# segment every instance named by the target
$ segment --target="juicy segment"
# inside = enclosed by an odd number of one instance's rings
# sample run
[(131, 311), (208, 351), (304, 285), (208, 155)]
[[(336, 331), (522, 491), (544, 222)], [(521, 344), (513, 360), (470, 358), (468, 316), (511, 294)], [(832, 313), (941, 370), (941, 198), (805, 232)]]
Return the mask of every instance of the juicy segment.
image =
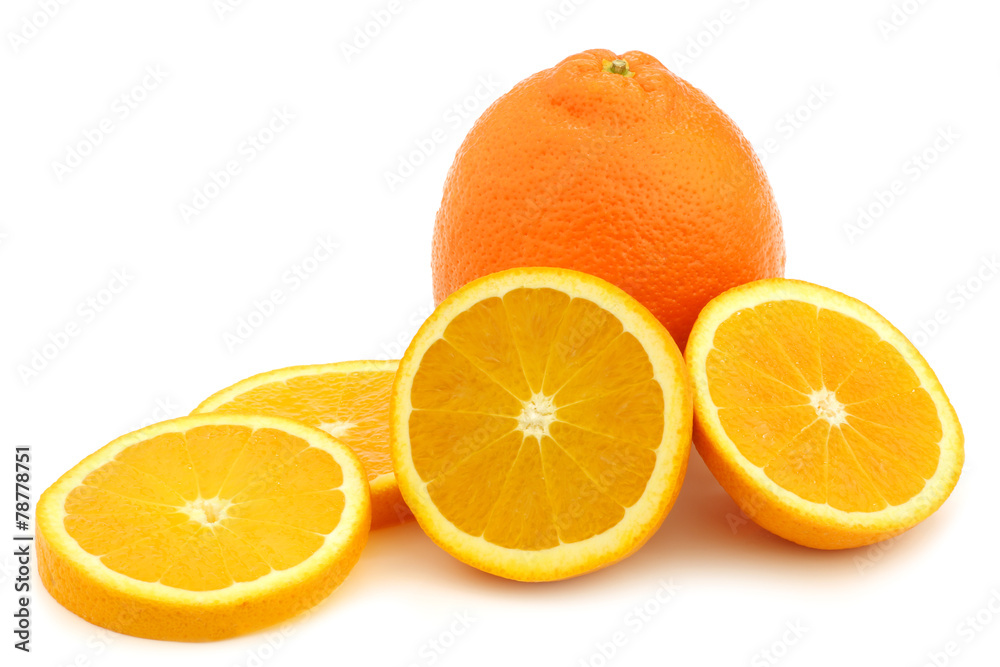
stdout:
[(212, 411), (228, 413), (250, 412), (285, 417), (326, 431), (349, 446), (361, 459), (370, 480), (393, 471), (388, 450), (388, 417), (389, 401), (394, 373), (383, 371), (356, 371), (349, 373), (337, 372), (301, 375), (254, 387), (230, 399)]
[(413, 464), (430, 497), (445, 518), (462, 531), (502, 547), (523, 550), (541, 550), (587, 539), (616, 525), (643, 493), (654, 467), (663, 432), (664, 396), (645, 350), (615, 316), (585, 298), (573, 298), (552, 288), (517, 288), (500, 297), (486, 298), (451, 320), (441, 337), (427, 348), (412, 382), (409, 432)]
[(93, 471), (66, 496), (64, 526), (81, 547), (111, 569), (137, 580), (193, 591), (217, 590), (298, 565), (323, 545), (326, 536), (338, 526), (345, 502), (341, 465), (328, 453), (313, 447), (301, 438), (273, 429), (209, 424), (181, 432), (162, 434), (122, 450), (114, 459)]
[(851, 317), (801, 301), (774, 301), (737, 311), (718, 327), (706, 363), (708, 385), (723, 429), (743, 455), (779, 485), (806, 500), (846, 511), (871, 512), (902, 504), (919, 493), (934, 474), (939, 461), (942, 427), (935, 403), (903, 356), (868, 326)]

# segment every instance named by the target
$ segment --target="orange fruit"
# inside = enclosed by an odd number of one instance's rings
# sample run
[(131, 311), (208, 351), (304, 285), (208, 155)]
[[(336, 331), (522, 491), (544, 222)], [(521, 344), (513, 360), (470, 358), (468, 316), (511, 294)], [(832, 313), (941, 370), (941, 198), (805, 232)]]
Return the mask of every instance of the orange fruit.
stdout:
[(783, 276), (785, 256), (780, 216), (762, 165), (736, 125), (705, 94), (675, 75), (650, 55), (636, 51), (617, 56), (610, 51), (589, 49), (522, 81), (485, 111), (466, 137), (448, 174), (434, 232), (432, 262), (435, 300), (439, 302), (470, 280), (514, 266), (547, 266), (569, 268), (596, 275), (622, 288), (648, 308), (683, 347), (697, 314), (710, 299), (729, 288), (757, 279)]
[(56, 600), (82, 618), (113, 631), (148, 638), (184, 641), (216, 640), (254, 631), (288, 618), (319, 603), (348, 575), (366, 543), (370, 518), (368, 486), (362, 466), (351, 450), (325, 432), (289, 420), (257, 415), (210, 414), (184, 417), (156, 424), (122, 436), (83, 460), (41, 495), (37, 508), (38, 567), (42, 582)]
[(524, 268), (497, 273), (470, 283), (444, 301), (419, 330), (400, 363), (393, 390), (390, 421), (393, 465), (402, 494), (421, 527), (435, 542), (458, 559), (490, 573), (522, 581), (556, 580), (581, 574), (612, 564), (636, 550), (656, 531), (675, 500), (683, 478), (690, 446), (691, 410), (688, 381), (680, 352), (666, 330), (643, 306), (614, 286), (595, 277), (564, 269)]
[(711, 301), (696, 321), (686, 351), (695, 397), (695, 445), (715, 477), (749, 517), (773, 533), (800, 544), (823, 549), (849, 548), (868, 544), (902, 533), (935, 512), (955, 487), (964, 460), (963, 435), (957, 416), (933, 371), (912, 344), (885, 319), (868, 306), (839, 292), (800, 281), (772, 279), (737, 287)]
[(209, 412), (265, 414), (292, 419), (326, 431), (350, 447), (361, 460), (366, 470), (371, 487), (372, 529), (407, 522), (412, 516), (401, 497), (392, 472), (389, 450), (388, 417), (390, 392), (398, 361), (383, 361), (351, 361), (328, 364), (295, 366), (262, 373), (243, 380), (214, 394), (197, 407), (192, 414)]

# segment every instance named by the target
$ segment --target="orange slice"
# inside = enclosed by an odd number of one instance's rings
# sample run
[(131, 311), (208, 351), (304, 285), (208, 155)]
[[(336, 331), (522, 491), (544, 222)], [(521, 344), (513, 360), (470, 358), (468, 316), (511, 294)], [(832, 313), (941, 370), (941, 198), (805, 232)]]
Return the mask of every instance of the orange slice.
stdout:
[(405, 522), (412, 517), (399, 492), (392, 470), (389, 452), (388, 414), (390, 392), (399, 361), (352, 361), (328, 364), (296, 366), (262, 373), (243, 380), (214, 394), (197, 407), (191, 414), (211, 412), (263, 414), (289, 418), (326, 431), (346, 444), (358, 455), (366, 469), (371, 488), (373, 529)]
[(37, 507), (37, 543), (41, 581), (59, 603), (85, 619), (110, 630), (141, 637), (186, 641), (215, 640), (254, 631), (290, 617), (321, 602), (348, 575), (366, 543), (370, 518), (369, 488), (361, 464), (351, 450), (325, 432), (289, 420), (263, 416), (211, 414), (185, 417), (155, 424), (117, 439), (82, 461), (42, 494)]
[(695, 392), (695, 443), (710, 470), (743, 511), (764, 528), (799, 544), (828, 550), (869, 544), (903, 532), (932, 514), (947, 498), (957, 482), (964, 459), (962, 429), (938, 379), (913, 345), (891, 324), (867, 305), (833, 290), (794, 280), (775, 279), (755, 282), (727, 291), (708, 304), (696, 322), (685, 353)]
[(585, 573), (612, 564), (636, 550), (655, 532), (675, 500), (683, 478), (690, 446), (691, 398), (681, 354), (665, 329), (643, 306), (613, 285), (586, 274), (561, 269), (527, 268), (500, 272), (475, 281), (449, 296), (422, 326), (401, 360), (393, 391), (391, 413), (392, 459), (400, 489), (422, 528), (435, 542), (458, 559), (490, 573), (523, 581), (555, 580)]

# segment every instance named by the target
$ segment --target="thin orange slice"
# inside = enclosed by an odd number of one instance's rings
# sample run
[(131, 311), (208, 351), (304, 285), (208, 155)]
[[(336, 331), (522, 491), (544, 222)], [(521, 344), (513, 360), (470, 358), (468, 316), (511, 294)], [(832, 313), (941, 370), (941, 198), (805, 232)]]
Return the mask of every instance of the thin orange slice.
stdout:
[(361, 464), (351, 450), (326, 433), (290, 420), (264, 416), (208, 414), (161, 422), (121, 437), (83, 460), (42, 494), (37, 507), (37, 537), (40, 577), (47, 590), (66, 608), (93, 623), (115, 631), (140, 637), (186, 641), (215, 640), (250, 632), (288, 618), (317, 604), (339, 585), (357, 561), (367, 540), (370, 518), (369, 488)]
[(476, 280), (448, 297), (422, 326), (401, 360), (393, 391), (391, 414), (392, 460), (402, 494), (424, 531), (452, 556), (487, 572), (523, 581), (555, 580), (585, 573), (612, 564), (633, 552), (653, 534), (673, 504), (682, 481), (690, 447), (691, 423), (690, 392), (681, 354), (665, 329), (643, 306), (613, 285), (586, 274), (560, 269), (528, 268), (509, 270)]
[(358, 455), (366, 469), (371, 488), (372, 512), (372, 529), (398, 524), (413, 518), (399, 492), (392, 470), (389, 452), (389, 400), (398, 360), (372, 361), (365, 360), (289, 367), (252, 376), (214, 394), (199, 405), (191, 414), (211, 412), (262, 414), (289, 418), (326, 431), (346, 444)]
[(710, 469), (744, 512), (763, 527), (798, 544), (827, 549), (867, 545), (903, 532), (932, 514), (947, 498), (957, 482), (964, 459), (962, 431), (956, 415), (936, 376), (914, 346), (891, 324), (867, 305), (833, 290), (794, 280), (777, 279), (754, 282), (726, 292), (707, 304), (695, 325), (685, 352), (695, 391), (695, 444)]

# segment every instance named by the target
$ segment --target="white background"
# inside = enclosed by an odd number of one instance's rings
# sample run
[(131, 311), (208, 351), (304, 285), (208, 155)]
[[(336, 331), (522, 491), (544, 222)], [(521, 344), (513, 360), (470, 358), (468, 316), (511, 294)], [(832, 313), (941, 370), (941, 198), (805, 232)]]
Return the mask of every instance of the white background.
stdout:
[[(986, 1), (908, 2), (892, 27), (894, 0), (657, 2), (409, 0), (349, 59), (343, 49), (389, 1), (344, 2), (247, 0), (222, 16), (213, 0), (161, 3), (97, 0), (66, 3), (47, 21), (33, 0), (4, 0), (0, 28), (0, 298), (4, 447), (33, 446), (35, 494), (92, 450), (143, 423), (184, 414), (206, 396), (244, 376), (285, 365), (398, 355), (430, 309), (430, 239), (444, 175), (463, 136), (487, 103), (527, 76), (585, 48), (648, 51), (711, 96), (763, 154), (785, 224), (789, 275), (842, 290), (872, 305), (914, 339), (947, 389), (965, 428), (968, 461), (955, 493), (935, 516), (892, 543), (840, 553), (801, 549), (744, 522), (695, 454), (679, 501), (658, 534), (632, 558), (604, 571), (561, 583), (525, 585), (481, 574), (438, 550), (413, 523), (373, 534), (366, 552), (347, 582), (308, 617), (269, 632), (202, 646), (160, 643), (107, 633), (64, 611), (35, 581), (31, 657), (10, 649), (14, 567), (9, 548), (2, 547), (5, 654), (35, 665), (270, 665), (320, 664), (559, 665), (923, 665), (954, 641), (954, 656), (937, 655), (938, 664), (996, 665), (1000, 647), (1000, 580), (996, 504), (999, 281), (989, 263), (1000, 249), (997, 208), (998, 4)], [(195, 216), (180, 212), (230, 159), (241, 171)], [(276, 108), (295, 116), (251, 161), (244, 142), (267, 126)], [(276, 289), (285, 299), (237, 345), (226, 339)], [(111, 131), (68, 173), (56, 166), (105, 120)], [(43, 362), (31, 358), (73, 323), (79, 332)], [(402, 160), (422, 163), (390, 189), (385, 173), (398, 171)], [(334, 257), (312, 263), (319, 238), (339, 244)], [(621, 631), (625, 642), (608, 661), (597, 647)], [(868, 227), (851, 236), (860, 208), (874, 211)], [(441, 140), (428, 157), (410, 155), (434, 135)], [(656, 601), (661, 580), (678, 587), (667, 603)], [(115, 271), (125, 272), (125, 289), (105, 293)], [(4, 497), (11, 501), (11, 465), (4, 465)], [(306, 281), (292, 279), (295, 269), (314, 268)], [(162, 82), (146, 77), (146, 68), (161, 69)], [(651, 611), (643, 621), (632, 610), (645, 604)], [(451, 645), (435, 654), (431, 640)]]

